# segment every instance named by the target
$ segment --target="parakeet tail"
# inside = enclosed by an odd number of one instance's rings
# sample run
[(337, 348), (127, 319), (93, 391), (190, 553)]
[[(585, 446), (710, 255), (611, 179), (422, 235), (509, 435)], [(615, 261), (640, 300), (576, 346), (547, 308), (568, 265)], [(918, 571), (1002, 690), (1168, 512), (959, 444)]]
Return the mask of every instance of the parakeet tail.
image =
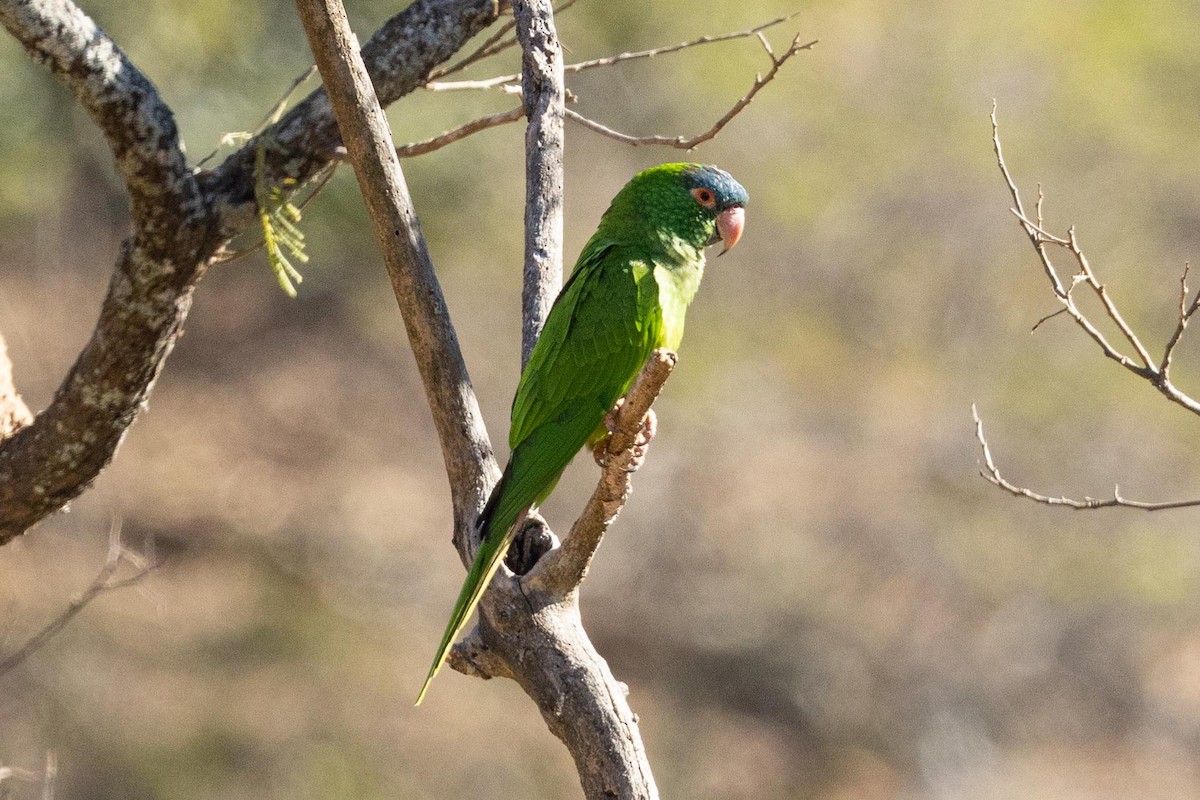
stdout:
[(461, 590), (431, 667), (414, 705), (420, 705), (432, 681), (444, 663), (452, 644), (473, 613), (508, 550), (513, 538), (513, 520), (509, 521), (505, 530), (499, 530), (495, 518), (495, 512), (509, 473), (509, 467), (495, 487), (484, 509), (481, 513), (478, 524), (481, 531), (481, 543)]

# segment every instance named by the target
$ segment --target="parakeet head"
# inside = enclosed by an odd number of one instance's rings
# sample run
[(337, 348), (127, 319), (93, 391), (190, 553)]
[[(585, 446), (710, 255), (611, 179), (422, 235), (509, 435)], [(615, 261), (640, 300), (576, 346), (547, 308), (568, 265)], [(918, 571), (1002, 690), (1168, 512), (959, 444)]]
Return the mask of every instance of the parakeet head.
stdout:
[(722, 241), (726, 252), (739, 242), (744, 226), (744, 208), (748, 200), (748, 193), (729, 173), (715, 166), (690, 163), (672, 163), (650, 168), (636, 175), (614, 199), (609, 215), (618, 216), (656, 236), (672, 247), (681, 244), (696, 251)]

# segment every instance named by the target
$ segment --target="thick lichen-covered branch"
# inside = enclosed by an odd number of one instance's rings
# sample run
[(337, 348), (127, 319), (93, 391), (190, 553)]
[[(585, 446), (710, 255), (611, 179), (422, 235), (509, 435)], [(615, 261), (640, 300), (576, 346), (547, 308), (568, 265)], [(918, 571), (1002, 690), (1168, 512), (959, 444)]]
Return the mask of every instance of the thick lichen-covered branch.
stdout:
[(191, 293), (213, 249), (207, 201), (187, 165), (172, 114), (153, 86), (92, 20), (67, 0), (0, 5), (0, 21), (34, 59), (44, 64), (67, 86), (105, 135), (130, 197), (134, 230), (114, 272), (95, 332), (56, 393), (53, 401), (34, 421), (0, 443), (0, 545), (16, 536), (81, 493), (110, 461), (133, 419), (139, 414), (179, 333), (191, 301)]
[[(47, 66), (73, 94), (107, 138), (130, 198), (134, 231), (122, 250), (93, 335), (47, 407), (31, 424), (8, 424), (0, 432), (0, 544), (7, 542), (78, 496), (111, 460), (130, 425), (141, 412), (190, 310), (192, 290), (208, 265), (232, 237), (254, 223), (255, 153), (261, 140), (253, 140), (211, 172), (194, 174), (185, 160), (174, 118), (153, 85), (102, 30), (70, 0), (32, 0), (0, 4), (0, 22), (36, 61)], [(373, 34), (364, 54), (380, 97), (388, 103), (421, 84), (432, 70), (500, 14), (498, 0), (417, 0)], [(291, 177), (300, 185), (330, 163), (340, 143), (325, 94), (319, 90), (262, 135), (268, 138), (267, 168), (276, 185)], [(29, 421), (14, 411), (7, 419)]]

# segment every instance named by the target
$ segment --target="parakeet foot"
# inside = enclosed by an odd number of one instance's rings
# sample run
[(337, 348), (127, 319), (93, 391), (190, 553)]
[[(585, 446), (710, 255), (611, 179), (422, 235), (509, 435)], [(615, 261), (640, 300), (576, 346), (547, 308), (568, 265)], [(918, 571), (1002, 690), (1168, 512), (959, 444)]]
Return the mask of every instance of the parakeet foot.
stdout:
[[(625, 471), (629, 473), (636, 472), (644, 462), (647, 448), (657, 431), (657, 417), (651, 408), (643, 419), (632, 446), (632, 457), (629, 465)], [(621, 406), (623, 398), (605, 418), (605, 423), (610, 433), (593, 447), (593, 458), (601, 468), (607, 467), (609, 458), (614, 454), (609, 451), (609, 442), (613, 433), (623, 432), (616, 425), (615, 417)]]
[(644, 463), (649, 443), (657, 433), (657, 418), (653, 409), (649, 409), (643, 419), (642, 424), (635, 439), (632, 449), (632, 457), (626, 471), (628, 473), (636, 472)]

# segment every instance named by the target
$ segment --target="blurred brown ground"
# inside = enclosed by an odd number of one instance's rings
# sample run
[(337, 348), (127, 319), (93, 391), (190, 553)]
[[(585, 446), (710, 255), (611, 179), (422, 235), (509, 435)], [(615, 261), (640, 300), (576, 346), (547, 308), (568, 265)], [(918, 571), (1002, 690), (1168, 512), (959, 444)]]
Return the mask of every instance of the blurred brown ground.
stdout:
[[(960, 798), (1085, 800), (1200, 797), (1200, 548), (1195, 511), (1069, 513), (1003, 495), (980, 479), (969, 405), (978, 402), (1002, 470), (1045, 493), (1171, 499), (1200, 495), (1200, 423), (1109, 363), (1062, 318), (1028, 332), (1054, 305), (994, 168), (987, 114), (995, 96), (1010, 165), (1027, 194), (1042, 180), (1052, 229), (1073, 225), (1127, 317), (1157, 346), (1173, 328), (1181, 263), (1200, 254), (1198, 5), (1177, 0), (1003, 4), (853, 0), (810, 8), (770, 37), (780, 49), (790, 29), (821, 40), (695, 158), (728, 167), (752, 193), (744, 243), (709, 268), (677, 370), (659, 405), (660, 435), (583, 591), (584, 616), (595, 641), (631, 692), (664, 798)], [(55, 616), (103, 562), (109, 521), (119, 517), (131, 547), (151, 540), (167, 565), (137, 588), (103, 596), (22, 668), (0, 678), (0, 764), (36, 769), (55, 752), (62, 798), (575, 798), (580, 792), (569, 757), (515, 685), (444, 675), (421, 710), (410, 705), (463, 574), (450, 545), (448, 494), (433, 430), (383, 271), (347, 169), (304, 214), (311, 258), (296, 302), (280, 293), (260, 253), (211, 271), (199, 289), (185, 335), (111, 469), (66, 513), (0, 550), (0, 625), (6, 653)], [(0, 322), (30, 407), (44, 406), (90, 331), (126, 222), (125, 204), (99, 137), (56, 84), (9, 42), (0, 42), (0, 180)], [(512, 125), (405, 164), (493, 438), (502, 447), (516, 374), (523, 187), (520, 128)], [(309, 58), (290, 4), (207, 1), (162, 7), (98, 0), (84, 5), (163, 89), (197, 158), (226, 131), (251, 128)], [(707, 127), (767, 64), (751, 40), (574, 78), (580, 111), (634, 133), (692, 133)], [(570, 61), (742, 28), (794, 9), (784, 3), (583, 2), (559, 20)], [(682, 154), (623, 146), (570, 127), (567, 164), (568, 259), (573, 258), (612, 194), (635, 170)], [(416, 140), (512, 102), (500, 96), (437, 95), (406, 99), (390, 111), (397, 137)], [(595, 478), (581, 458), (546, 509), (563, 531)], [(1200, 341), (1186, 339), (1176, 360), (1183, 387), (1200, 388)], [(395, 9), (378, 2), (348, 4), (361, 38)], [(12, 783), (13, 798), (40, 797), (37, 785)], [(473, 74), (512, 72), (511, 56)]]

